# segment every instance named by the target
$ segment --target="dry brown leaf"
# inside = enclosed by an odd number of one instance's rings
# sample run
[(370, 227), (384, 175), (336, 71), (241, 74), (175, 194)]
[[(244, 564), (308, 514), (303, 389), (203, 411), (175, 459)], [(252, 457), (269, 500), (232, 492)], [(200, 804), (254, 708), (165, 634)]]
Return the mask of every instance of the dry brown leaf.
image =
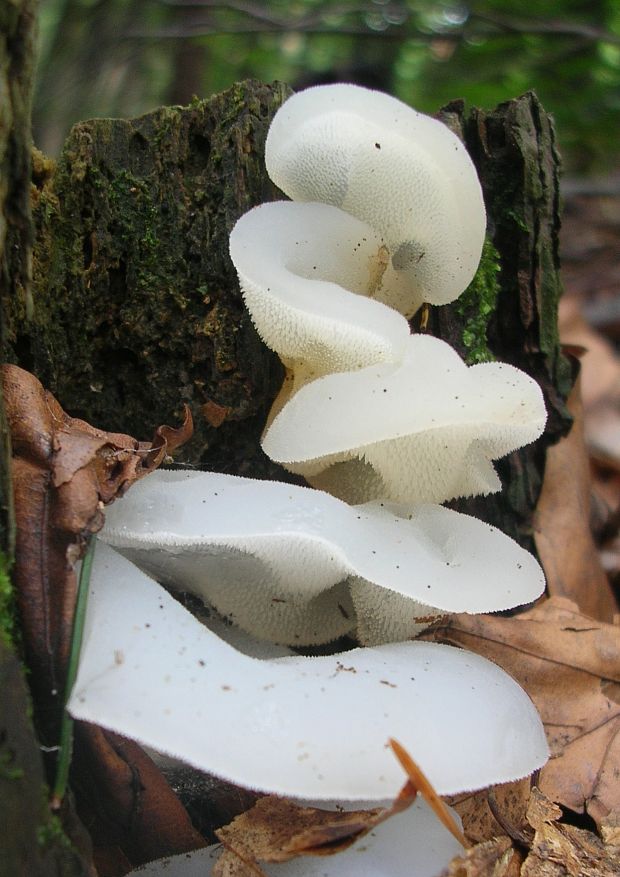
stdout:
[(56, 744), (63, 705), (65, 668), (69, 649), (77, 584), (74, 569), (75, 561), (81, 556), (88, 536), (103, 525), (103, 505), (122, 493), (136, 480), (156, 468), (168, 452), (191, 435), (191, 417), (188, 409), (185, 423), (181, 429), (159, 428), (152, 443), (141, 443), (126, 435), (104, 432), (66, 414), (56, 400), (33, 375), (13, 365), (4, 365), (2, 369), (3, 393), (13, 452), (12, 470), (16, 524), (16, 562), (13, 578), (22, 627), (22, 638), (34, 701), (38, 731), (47, 747)]
[(410, 806), (419, 792), (446, 828), (465, 846), (466, 841), (458, 826), (426, 777), (401, 744), (392, 739), (388, 743), (409, 778), (391, 807), (348, 812), (328, 811), (298, 805), (291, 801), (273, 796), (263, 797), (250, 809), (216, 832), (225, 849), (213, 870), (213, 877), (250, 877), (263, 874), (258, 862), (283, 862), (301, 855), (331, 855), (347, 848), (382, 822)]
[(551, 801), (537, 788), (533, 788), (529, 799), (527, 811), (527, 819), (530, 825), (536, 832), (549, 823), (559, 821), (562, 816), (562, 810), (558, 805)]
[[(591, 462), (596, 504), (595, 509), (595, 520), (607, 541), (617, 534), (620, 499), (620, 357), (615, 349), (601, 333), (593, 330), (580, 314), (578, 302), (565, 297), (560, 304), (560, 335), (563, 341), (580, 345), (584, 352), (580, 355), (582, 396), (584, 405), (583, 430)], [(620, 539), (613, 545), (608, 545), (601, 555), (602, 565), (607, 572), (616, 573), (620, 568)]]
[(506, 837), (499, 837), (480, 843), (468, 850), (461, 856), (454, 858), (441, 877), (519, 877), (522, 857), (518, 851), (513, 848), (510, 838)]
[(165, 856), (186, 852), (206, 846), (206, 840), (193, 826), (186, 811), (153, 762), (136, 743), (93, 725), (78, 722), (75, 727), (75, 754), (72, 769), (73, 784), (79, 795), (80, 815), (90, 829), (93, 845), (95, 862), (101, 875), (109, 873), (109, 866), (103, 865), (114, 853), (134, 866)]
[(535, 831), (534, 840), (529, 854), (521, 870), (521, 877), (585, 877), (616, 877), (620, 872), (620, 859), (610, 846), (606, 847), (600, 839), (592, 833), (574, 826), (558, 823), (562, 811), (537, 790), (533, 789), (528, 818)]
[(527, 824), (526, 815), (530, 792), (530, 777), (513, 782), (501, 784), (472, 793), (462, 794), (448, 799), (448, 803), (455, 809), (460, 816), (465, 834), (469, 840), (477, 844), (490, 840), (503, 834), (507, 834), (515, 840), (522, 838)]
[(550, 823), (536, 832), (533, 846), (521, 870), (521, 877), (588, 877), (617, 877), (620, 872), (620, 859), (610, 856), (602, 842), (595, 834), (571, 825)]
[[(50, 749), (48, 767), (50, 781), (54, 774), (54, 757), (64, 705), (66, 667), (70, 645), (77, 586), (74, 563), (82, 554), (88, 537), (103, 526), (103, 506), (124, 493), (131, 484), (157, 467), (165, 455), (192, 435), (191, 417), (187, 408), (185, 424), (178, 430), (160, 426), (151, 443), (141, 443), (126, 435), (105, 432), (68, 416), (34, 376), (12, 365), (2, 366), (4, 400), (13, 449), (12, 468), (16, 525), (16, 562), (13, 577), (21, 624), (22, 645), (27, 663), (39, 737)], [(174, 848), (182, 851), (204, 845), (204, 838), (191, 827), (187, 814), (161, 774), (137, 746), (93, 729), (82, 733), (82, 747), (76, 746), (82, 773), (73, 773), (84, 789), (95, 776), (98, 804), (116, 824), (124, 824), (119, 850), (108, 846), (109, 862), (142, 861)], [(148, 814), (140, 809), (148, 803)]]
[(575, 605), (563, 598), (552, 598), (527, 612), (513, 618), (461, 615), (452, 617), (428, 637), (462, 646), (488, 658), (501, 666), (521, 684), (533, 699), (544, 722), (553, 756), (540, 774), (540, 787), (549, 798), (578, 812), (585, 810), (598, 822), (611, 811), (620, 808), (620, 703), (615, 699), (617, 687), (610, 687), (608, 682), (620, 682), (620, 627), (595, 621), (580, 613)]
[(582, 369), (582, 385), (584, 404), (587, 409), (611, 398), (620, 399), (620, 360), (612, 345), (601, 333), (594, 330), (582, 316), (578, 302), (565, 296), (560, 303), (560, 337), (563, 344), (579, 346), (584, 349), (584, 354), (580, 358)]
[(575, 419), (570, 433), (547, 451), (543, 487), (533, 522), (536, 546), (546, 577), (549, 594), (567, 597), (575, 601), (584, 613), (605, 621), (612, 621), (617, 607), (590, 529), (591, 474), (583, 434), (583, 413), (578, 380), (568, 400), (568, 406)]
[(620, 848), (617, 844), (619, 819), (617, 813), (605, 819), (603, 841), (591, 832), (561, 822), (562, 810), (537, 789), (532, 788), (526, 812), (529, 837), (527, 841), (514, 845), (508, 836), (500, 836), (480, 843), (452, 861), (441, 877), (611, 877), (620, 873)]
[(612, 855), (620, 857), (620, 810), (611, 813), (602, 819), (600, 826), (601, 836), (606, 846), (610, 851)]
[(596, 456), (617, 470), (620, 465), (620, 357), (610, 342), (600, 333), (591, 328), (581, 315), (577, 302), (566, 299), (560, 305), (560, 331), (562, 342), (581, 346), (585, 351), (580, 358), (582, 369), (582, 387), (585, 412), (585, 435), (587, 445)]
[[(302, 854), (329, 854), (345, 848), (384, 819), (388, 811), (384, 808), (351, 812), (335, 812), (303, 807), (290, 801), (273, 796), (261, 798), (251, 809), (237, 817), (228, 825), (218, 830), (216, 834), (226, 848), (213, 870), (213, 877), (244, 877), (263, 873), (257, 862), (283, 862)], [(414, 791), (411, 800), (415, 798)]]
[(230, 407), (220, 405), (212, 400), (209, 400), (201, 406), (201, 412), (208, 423), (215, 428), (219, 428), (226, 420), (230, 414), (232, 409)]
[(229, 850), (225, 850), (212, 868), (212, 877), (265, 877), (264, 871), (257, 865), (251, 862), (247, 862), (239, 855)]

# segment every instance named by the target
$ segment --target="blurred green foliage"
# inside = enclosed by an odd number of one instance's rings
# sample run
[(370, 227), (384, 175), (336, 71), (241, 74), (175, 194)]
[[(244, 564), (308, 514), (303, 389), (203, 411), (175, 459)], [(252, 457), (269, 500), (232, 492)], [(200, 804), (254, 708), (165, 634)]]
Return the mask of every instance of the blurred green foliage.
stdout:
[(392, 92), (420, 110), (431, 112), (455, 97), (486, 108), (533, 88), (555, 117), (567, 169), (576, 173), (604, 172), (618, 166), (620, 155), (620, 2), (614, 0), (472, 0), (266, 0), (234, 0), (225, 4), (209, 0), (42, 0), (41, 48), (35, 110), (35, 139), (46, 152), (57, 153), (71, 123), (95, 115), (135, 115), (163, 103), (181, 103), (222, 90), (240, 78), (283, 79), (298, 88), (316, 81), (355, 81)]

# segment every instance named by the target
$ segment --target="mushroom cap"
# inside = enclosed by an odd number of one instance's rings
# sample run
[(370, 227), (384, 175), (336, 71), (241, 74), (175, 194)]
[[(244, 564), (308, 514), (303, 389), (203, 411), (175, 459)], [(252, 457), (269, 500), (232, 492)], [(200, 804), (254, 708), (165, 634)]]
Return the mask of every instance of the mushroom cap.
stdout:
[(328, 373), (355, 369), (383, 360), (394, 361), (401, 356), (410, 332), (406, 319), (390, 307), (366, 296), (373, 293), (396, 297), (403, 294), (403, 277), (389, 267), (380, 278), (379, 291), (375, 290), (382, 240), (367, 224), (327, 204), (298, 204), (290, 202), (273, 202), (254, 208), (240, 218), (230, 234), (230, 255), (238, 272), (244, 299), (256, 328), (266, 344), (288, 362), (301, 362), (313, 378)]
[(162, 588), (107, 545), (99, 544), (94, 558), (80, 664), (67, 709), (74, 718), (94, 722), (232, 782), (271, 793), (306, 799), (388, 801), (395, 797), (403, 783), (402, 770), (385, 744), (392, 735), (405, 747), (441, 795), (513, 780), (528, 774), (543, 764), (549, 754), (540, 718), (526, 694), (504, 671), (479, 656), (439, 644), (410, 642), (353, 650), (344, 654), (313, 658), (298, 656), (260, 661), (241, 654), (208, 630)]
[(351, 507), (323, 492), (278, 482), (267, 482), (216, 473), (158, 470), (136, 484), (107, 510), (101, 538), (119, 550), (142, 569), (169, 586), (197, 594), (234, 623), (259, 638), (287, 644), (325, 643), (353, 630), (356, 623), (369, 632), (368, 641), (412, 637), (421, 617), (456, 612), (498, 611), (535, 600), (544, 588), (544, 574), (534, 558), (499, 530), (475, 518), (437, 506), (403, 508), (377, 503)]
[[(331, 856), (301, 856), (286, 862), (260, 864), (267, 877), (358, 877), (362, 874), (374, 877), (435, 877), (447, 867), (451, 859), (462, 852), (462, 847), (440, 822), (425, 802), (419, 798), (404, 812), (396, 814), (353, 843), (350, 847)], [(208, 877), (223, 848), (218, 844), (204, 849), (152, 862), (131, 872), (129, 877)], [(454, 818), (459, 821), (456, 811), (451, 811)]]
[(265, 155), (267, 170), (273, 181), (294, 201), (316, 201), (334, 205), (368, 223), (386, 240), (395, 270), (404, 272), (411, 285), (411, 298), (396, 305), (408, 317), (425, 301), (440, 305), (454, 300), (470, 284), (479, 263), (485, 233), (486, 217), (482, 193), (475, 168), (461, 141), (443, 123), (414, 110), (391, 96), (354, 85), (339, 84), (309, 88), (289, 98), (277, 112), (268, 131)]
[(263, 449), (271, 458), (307, 478), (314, 485), (350, 501), (383, 497), (398, 502), (442, 502), (453, 497), (494, 492), (502, 486), (491, 462), (540, 437), (547, 417), (540, 387), (525, 373), (505, 363), (484, 363), (468, 367), (448, 344), (430, 336), (414, 335), (410, 337), (402, 364), (377, 364), (355, 372), (329, 375), (302, 387), (275, 418), (263, 438)]

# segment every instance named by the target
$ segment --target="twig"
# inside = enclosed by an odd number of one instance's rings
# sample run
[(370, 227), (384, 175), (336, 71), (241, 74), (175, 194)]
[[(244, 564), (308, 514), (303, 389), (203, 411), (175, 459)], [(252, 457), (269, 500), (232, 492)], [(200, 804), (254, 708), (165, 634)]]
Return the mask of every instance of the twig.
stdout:
[(71, 760), (73, 737), (73, 720), (66, 709), (67, 702), (76, 679), (82, 641), (92, 565), (95, 551), (96, 537), (91, 536), (81, 565), (75, 609), (70, 653), (66, 679), (65, 696), (65, 706), (62, 721), (56, 775), (52, 796), (51, 805), (52, 809), (60, 809), (66, 790)]
[(507, 33), (523, 35), (546, 35), (568, 37), (577, 37), (592, 42), (604, 42), (620, 46), (620, 36), (612, 33), (604, 29), (586, 24), (556, 20), (548, 20), (534, 19), (518, 20), (496, 15), (477, 13), (471, 13), (469, 19), (487, 23)]

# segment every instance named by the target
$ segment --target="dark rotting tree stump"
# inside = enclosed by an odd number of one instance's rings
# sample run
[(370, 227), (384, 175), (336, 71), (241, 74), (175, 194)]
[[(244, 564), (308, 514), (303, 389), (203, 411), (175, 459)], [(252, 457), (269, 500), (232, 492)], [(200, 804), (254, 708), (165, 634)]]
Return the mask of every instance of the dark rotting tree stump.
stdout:
[(453, 304), (432, 310), (430, 331), (450, 342), (469, 363), (495, 358), (513, 364), (531, 375), (542, 387), (549, 417), (543, 439), (496, 463), (504, 488), (502, 493), (454, 502), (453, 507), (492, 522), (532, 550), (531, 516), (541, 490), (546, 448), (568, 432), (572, 421), (565, 404), (574, 380), (574, 363), (561, 353), (558, 330), (558, 304), (561, 293), (559, 250), (560, 213), (559, 198), (560, 163), (553, 124), (535, 94), (531, 92), (488, 111), (476, 109), (467, 112), (459, 101), (443, 109), (439, 116), (462, 137), (479, 173), (488, 215), (487, 240), (478, 274), (468, 290)]
[(228, 235), (237, 218), (253, 206), (278, 196), (263, 167), (264, 142), (271, 118), (289, 92), (286, 87), (247, 82), (207, 101), (195, 101), (191, 106), (163, 108), (135, 120), (92, 120), (74, 126), (56, 167), (40, 158), (35, 169), (35, 204), (34, 318), (13, 320), (12, 355), (23, 366), (33, 371), (73, 415), (133, 435), (149, 435), (158, 424), (181, 419), (184, 401), (192, 407), (196, 434), (177, 459), (190, 464), (202, 462), (223, 471), (269, 475), (275, 468), (259, 450), (259, 437), (267, 410), (282, 378), (280, 362), (260, 341), (242, 301), (228, 251)]

